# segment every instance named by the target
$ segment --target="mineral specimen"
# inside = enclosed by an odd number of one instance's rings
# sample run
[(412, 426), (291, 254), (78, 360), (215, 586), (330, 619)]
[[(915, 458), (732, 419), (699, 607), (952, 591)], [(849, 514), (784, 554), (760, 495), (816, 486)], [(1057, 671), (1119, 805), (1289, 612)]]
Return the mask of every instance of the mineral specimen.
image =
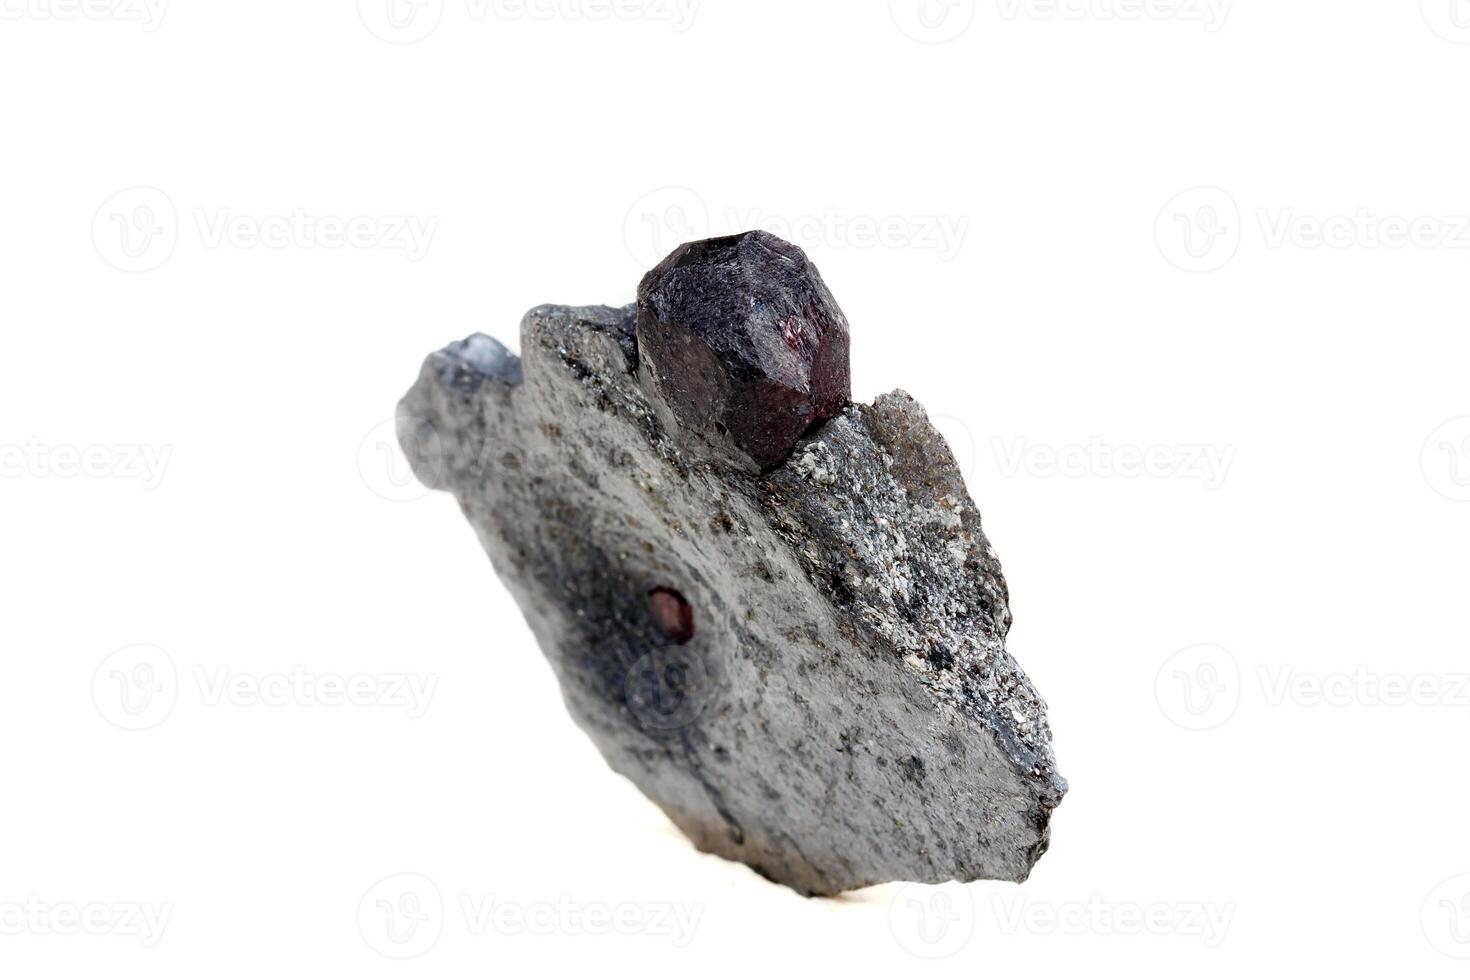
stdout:
[(644, 278), (636, 307), (536, 307), (522, 321), (520, 358), (481, 334), (432, 354), (399, 409), (399, 438), (420, 480), (454, 494), (554, 668), (569, 711), (614, 768), (652, 798), (699, 848), (740, 862), (805, 894), (825, 895), (889, 880), (1024, 879), (1047, 846), (1049, 818), (1067, 788), (1056, 769), (1042, 700), (1004, 647), (1011, 619), (1002, 572), (947, 445), (915, 401), (897, 390), (866, 405), (848, 404), (847, 322), (803, 252), (772, 236), (756, 233), (683, 246)]
[(818, 273), (801, 250), (769, 233), (754, 232), (683, 245), (644, 277), (638, 291), (637, 341), (644, 381), (664, 412), (665, 430), (702, 438), (706, 446), (687, 439), (680, 443), (694, 455), (707, 448), (732, 463), (766, 471), (785, 460), (799, 436), (815, 423), (832, 417), (850, 401), (848, 323)]

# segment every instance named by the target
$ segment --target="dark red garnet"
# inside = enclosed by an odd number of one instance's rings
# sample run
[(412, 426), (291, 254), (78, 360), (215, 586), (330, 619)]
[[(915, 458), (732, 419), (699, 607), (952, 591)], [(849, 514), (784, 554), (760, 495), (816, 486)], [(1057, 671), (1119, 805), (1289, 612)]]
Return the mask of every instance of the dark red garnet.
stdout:
[(659, 587), (649, 591), (649, 602), (651, 613), (662, 631), (676, 644), (685, 644), (694, 636), (693, 609), (681, 593), (671, 588)]
[(840, 412), (850, 400), (848, 323), (814, 265), (799, 248), (771, 234), (758, 231), (683, 244), (644, 277), (639, 286), (636, 333), (639, 355), (655, 397), (665, 404), (680, 428), (703, 437), (739, 465), (765, 472), (783, 463), (805, 431)]

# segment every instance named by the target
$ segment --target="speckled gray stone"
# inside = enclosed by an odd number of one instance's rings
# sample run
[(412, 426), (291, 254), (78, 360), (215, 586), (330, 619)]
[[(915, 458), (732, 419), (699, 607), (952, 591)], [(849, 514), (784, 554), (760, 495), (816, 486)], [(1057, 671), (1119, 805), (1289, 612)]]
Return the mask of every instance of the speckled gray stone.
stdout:
[(946, 444), (914, 400), (900, 391), (843, 410), (800, 440), (787, 460), (764, 475), (682, 453), (654, 396), (640, 380), (635, 308), (541, 306), (527, 314), (521, 326), (521, 358), (480, 334), (431, 355), (400, 407), (400, 438), (420, 480), (455, 496), (559, 678), (569, 712), (615, 769), (652, 798), (699, 848), (740, 862), (807, 895), (825, 895), (890, 880), (1024, 879), (1047, 846), (1049, 816), (1067, 788), (1056, 769), (1043, 702), (1004, 647), (1010, 616), (1002, 573)]

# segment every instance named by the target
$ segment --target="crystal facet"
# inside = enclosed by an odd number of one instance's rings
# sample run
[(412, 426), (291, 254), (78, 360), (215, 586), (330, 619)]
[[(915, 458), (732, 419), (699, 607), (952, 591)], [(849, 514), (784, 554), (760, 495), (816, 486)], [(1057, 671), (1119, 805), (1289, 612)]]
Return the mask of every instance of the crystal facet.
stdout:
[(800, 249), (768, 233), (757, 231), (682, 245), (644, 277), (638, 291), (637, 341), (644, 381), (679, 430), (701, 438), (692, 451), (706, 449), (721, 459), (764, 472), (786, 460), (798, 439), (815, 424), (836, 415), (850, 400), (848, 322), (813, 264)]

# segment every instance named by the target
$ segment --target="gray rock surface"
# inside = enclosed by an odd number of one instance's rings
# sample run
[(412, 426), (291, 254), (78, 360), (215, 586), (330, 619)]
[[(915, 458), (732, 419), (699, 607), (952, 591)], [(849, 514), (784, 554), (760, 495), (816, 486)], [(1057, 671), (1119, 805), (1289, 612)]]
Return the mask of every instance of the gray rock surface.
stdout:
[(799, 441), (788, 459), (763, 475), (682, 452), (665, 410), (640, 378), (635, 308), (541, 306), (525, 315), (519, 359), (491, 338), (478, 334), (430, 356), (400, 407), (400, 439), (421, 481), (455, 496), (558, 675), (568, 710), (614, 768), (652, 798), (699, 848), (740, 862), (807, 895), (827, 895), (884, 881), (1023, 880), (1047, 846), (1049, 816), (1067, 788), (1055, 767), (1043, 701), (1003, 646), (1010, 619), (1005, 581), (949, 449), (914, 399), (899, 391), (844, 409)]

